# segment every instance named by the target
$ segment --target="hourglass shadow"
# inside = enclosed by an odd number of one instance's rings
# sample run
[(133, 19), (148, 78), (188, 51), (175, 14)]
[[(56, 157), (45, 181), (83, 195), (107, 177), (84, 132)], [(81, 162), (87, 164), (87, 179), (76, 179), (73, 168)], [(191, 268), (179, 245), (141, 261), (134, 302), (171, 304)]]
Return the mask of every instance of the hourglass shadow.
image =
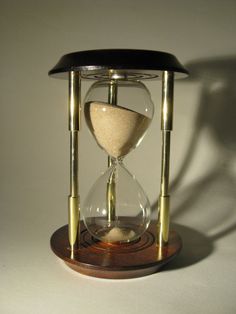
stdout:
[(172, 270), (190, 266), (199, 262), (208, 256), (213, 252), (214, 248), (214, 244), (211, 238), (206, 237), (206, 236), (198, 231), (188, 227), (182, 225), (176, 224), (172, 224), (171, 228), (176, 231), (180, 234), (183, 242), (183, 247), (180, 255), (164, 268), (164, 270)]
[(176, 177), (171, 184), (171, 189), (173, 190), (180, 184), (187, 172), (192, 162), (194, 156), (197, 152), (198, 144), (201, 134), (204, 129), (208, 129), (214, 142), (221, 150), (221, 157), (226, 160), (229, 151), (235, 155), (236, 149), (236, 126), (235, 122), (236, 116), (236, 92), (235, 88), (236, 70), (236, 56), (231, 57), (224, 57), (212, 59), (208, 59), (192, 62), (186, 65), (191, 74), (188, 82), (200, 82), (202, 85), (200, 92), (198, 111), (195, 120), (194, 126), (194, 131), (184, 158), (182, 164)]
[[(236, 179), (232, 168), (236, 155), (236, 91), (235, 87), (236, 71), (236, 56), (231, 56), (195, 61), (186, 65), (190, 73), (190, 78), (184, 82), (196, 82), (201, 83), (198, 108), (193, 128), (192, 137), (190, 141), (178, 173), (171, 184), (171, 195), (175, 192), (184, 180), (187, 173), (190, 167), (194, 167), (194, 162), (193, 158), (198, 152), (200, 142), (200, 138), (204, 135), (204, 131), (207, 130), (210, 137), (218, 152), (215, 158), (219, 161), (214, 163), (214, 160), (206, 159), (210, 166), (210, 170), (205, 173), (201, 178), (180, 191), (181, 199), (177, 207), (172, 206), (172, 220), (189, 215), (194, 215), (198, 214), (198, 225), (202, 216), (202, 224), (209, 235), (214, 228), (222, 229), (212, 237), (207, 237), (198, 231), (190, 228), (177, 225), (174, 226), (183, 238), (183, 250), (181, 255), (171, 264), (165, 269), (173, 269), (181, 267), (185, 267), (198, 262), (211, 254), (214, 250), (214, 243), (225, 235), (236, 231), (236, 224), (225, 226), (230, 216), (235, 215), (233, 210), (236, 199), (234, 188), (236, 184)], [(216, 203), (214, 191), (212, 193), (206, 193), (206, 188), (221, 186), (224, 184), (224, 188), (217, 197), (226, 204), (221, 212), (221, 216), (217, 217), (215, 210)], [(207, 208), (208, 218), (206, 221), (202, 212), (196, 213), (199, 208), (200, 201), (202, 202), (200, 208)], [(152, 209), (156, 210), (159, 201), (153, 203)], [(230, 199), (232, 203), (226, 203)], [(213, 219), (208, 219), (210, 215)]]

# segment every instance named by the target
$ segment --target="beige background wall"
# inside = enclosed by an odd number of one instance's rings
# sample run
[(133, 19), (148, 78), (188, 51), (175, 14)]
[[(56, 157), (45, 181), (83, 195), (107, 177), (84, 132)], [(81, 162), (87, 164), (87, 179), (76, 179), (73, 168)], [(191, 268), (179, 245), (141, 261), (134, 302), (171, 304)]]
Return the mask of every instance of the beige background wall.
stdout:
[[(0, 313), (20, 313), (97, 313), (108, 312), (107, 307), (114, 313), (192, 313), (235, 313), (235, 267), (235, 243), (236, 123), (236, 94), (235, 90), (236, 50), (236, 2), (228, 0), (169, 1), (149, 0), (144, 1), (84, 0), (0, 1), (0, 86), (1, 152), (0, 243), (1, 247), (0, 262), (1, 279), (0, 288)], [(52, 232), (67, 221), (68, 166), (67, 95), (67, 82), (48, 78), (47, 73), (64, 53), (98, 48), (134, 48), (160, 50), (175, 54), (192, 73), (189, 79), (175, 82), (175, 104), (172, 155), (172, 221), (188, 227), (178, 227), (185, 240), (185, 249), (173, 267), (164, 272), (142, 279), (118, 282), (91, 279), (67, 271), (50, 252), (49, 239)], [(147, 83), (156, 105), (155, 118), (149, 131), (140, 147), (126, 158), (127, 168), (138, 177), (153, 205), (158, 197), (160, 168), (160, 114), (160, 82)], [(81, 137), (81, 195), (82, 201), (91, 185), (106, 165), (106, 155), (99, 150), (84, 125)], [(83, 95), (90, 84), (84, 83)]]

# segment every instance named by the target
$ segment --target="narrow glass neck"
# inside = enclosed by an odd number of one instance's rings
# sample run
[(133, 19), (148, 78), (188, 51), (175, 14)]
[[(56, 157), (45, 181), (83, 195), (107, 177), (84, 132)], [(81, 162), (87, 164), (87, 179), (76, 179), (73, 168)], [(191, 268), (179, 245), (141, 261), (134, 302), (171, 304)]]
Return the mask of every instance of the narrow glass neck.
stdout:
[(121, 157), (115, 158), (111, 156), (109, 156), (109, 158), (111, 162), (111, 166), (115, 165), (115, 166), (119, 164), (122, 165), (123, 163), (123, 161), (124, 157)]

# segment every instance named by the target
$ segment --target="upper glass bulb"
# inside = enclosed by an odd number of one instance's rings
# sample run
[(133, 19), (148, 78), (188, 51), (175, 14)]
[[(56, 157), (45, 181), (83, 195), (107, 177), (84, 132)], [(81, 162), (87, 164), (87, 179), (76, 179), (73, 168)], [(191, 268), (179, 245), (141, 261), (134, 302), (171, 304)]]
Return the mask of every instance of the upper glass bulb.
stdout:
[[(124, 80), (107, 80), (105, 81), (100, 81), (93, 84), (86, 95), (84, 109), (86, 121), (91, 132), (95, 138), (99, 146), (107, 152), (107, 154), (115, 158), (119, 158), (125, 156), (131, 150), (138, 146), (144, 136), (146, 131), (150, 124), (153, 116), (154, 108), (149, 91), (144, 84), (136, 81)], [(111, 95), (111, 89), (113, 97), (107, 95)]]

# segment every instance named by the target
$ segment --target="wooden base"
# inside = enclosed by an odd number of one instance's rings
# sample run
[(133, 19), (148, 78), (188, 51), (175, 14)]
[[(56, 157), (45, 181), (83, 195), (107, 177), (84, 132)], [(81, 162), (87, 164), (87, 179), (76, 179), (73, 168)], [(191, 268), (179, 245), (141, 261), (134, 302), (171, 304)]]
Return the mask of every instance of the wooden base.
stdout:
[(113, 279), (121, 279), (134, 278), (148, 275), (157, 271), (175, 257), (180, 252), (182, 245), (181, 237), (174, 231), (170, 231), (169, 244), (161, 248), (156, 245), (156, 222), (152, 221), (147, 231), (143, 234), (139, 240), (128, 244), (116, 245), (107, 244), (96, 240), (91, 236), (85, 228), (83, 223), (81, 221), (80, 248), (72, 253), (69, 247), (68, 236), (68, 226), (66, 225), (55, 231), (51, 238), (51, 247), (54, 253), (59, 257), (64, 260), (67, 265), (74, 270), (86, 275), (102, 278)]

